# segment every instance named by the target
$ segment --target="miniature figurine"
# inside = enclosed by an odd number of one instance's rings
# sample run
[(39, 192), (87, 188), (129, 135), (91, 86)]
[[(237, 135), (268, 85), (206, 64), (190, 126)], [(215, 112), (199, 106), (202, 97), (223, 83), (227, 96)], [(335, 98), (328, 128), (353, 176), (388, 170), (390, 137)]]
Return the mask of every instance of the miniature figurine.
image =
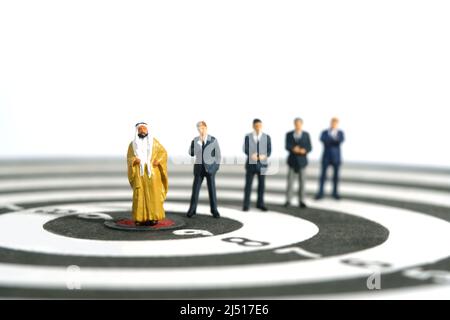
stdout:
[(294, 176), (298, 174), (299, 184), (298, 195), (300, 208), (305, 208), (307, 207), (304, 201), (305, 197), (305, 182), (306, 178), (305, 169), (308, 163), (307, 155), (312, 149), (309, 133), (302, 130), (303, 124), (303, 120), (297, 117), (294, 121), (295, 130), (291, 131), (286, 134), (285, 147), (289, 154), (287, 161), (288, 167), (288, 171), (287, 186), (285, 207), (289, 207), (291, 205), (291, 201), (293, 190)]
[(153, 226), (165, 218), (165, 213), (163, 205), (167, 195), (168, 189), (167, 153), (164, 147), (149, 132), (147, 123), (140, 122), (135, 125), (136, 131), (135, 138), (129, 145), (127, 156), (128, 172), (128, 179), (133, 192), (132, 216), (137, 226)]
[(265, 180), (265, 176), (267, 172), (268, 164), (268, 158), (271, 154), (271, 140), (270, 136), (262, 132), (262, 121), (259, 119), (253, 119), (253, 132), (246, 135), (244, 141), (244, 152), (247, 156), (245, 168), (246, 170), (246, 179), (244, 193), (243, 211), (248, 211), (250, 204), (250, 197), (254, 175), (257, 175), (258, 179), (258, 187), (257, 208), (263, 211), (267, 211), (268, 210), (264, 203)]
[(219, 144), (217, 139), (207, 133), (207, 124), (203, 121), (197, 122), (197, 129), (200, 135), (192, 140), (189, 150), (190, 157), (195, 157), (194, 170), (194, 178), (189, 209), (186, 216), (190, 218), (196, 214), (197, 207), (200, 189), (204, 178), (206, 177), (208, 189), (211, 213), (215, 219), (220, 217), (217, 207), (217, 202), (215, 180), (215, 173), (219, 170), (221, 159), (221, 154)]
[(333, 183), (333, 196), (336, 200), (340, 200), (340, 196), (338, 192), (339, 169), (341, 164), (341, 152), (340, 147), (344, 140), (344, 132), (338, 129), (339, 122), (338, 118), (332, 118), (330, 128), (322, 132), (320, 139), (324, 145), (324, 149), (322, 157), (322, 163), (320, 179), (319, 186), (319, 191), (315, 198), (318, 200), (322, 199), (324, 195), (324, 186), (326, 179), (326, 175), (328, 166), (330, 165), (334, 168)]

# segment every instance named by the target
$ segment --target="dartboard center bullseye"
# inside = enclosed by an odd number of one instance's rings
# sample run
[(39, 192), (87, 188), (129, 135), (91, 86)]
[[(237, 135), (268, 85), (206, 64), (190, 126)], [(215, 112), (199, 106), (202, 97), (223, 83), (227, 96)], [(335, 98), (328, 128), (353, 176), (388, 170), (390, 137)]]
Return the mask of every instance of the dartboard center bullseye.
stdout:
[(182, 211), (166, 211), (166, 219), (153, 226), (136, 226), (133, 220), (128, 219), (130, 212), (124, 207), (122, 212), (117, 210), (109, 212), (100, 203), (97, 207), (92, 203), (89, 210), (97, 210), (96, 214), (72, 214), (56, 217), (44, 224), (43, 228), (47, 231), (51, 233), (66, 237), (90, 240), (119, 241), (145, 241), (168, 240), (180, 240), (181, 234), (183, 239), (197, 238), (223, 234), (237, 230), (242, 227), (242, 223), (237, 220), (227, 218), (223, 218), (220, 225), (213, 223), (213, 219), (210, 216), (201, 214), (192, 219), (188, 219)]

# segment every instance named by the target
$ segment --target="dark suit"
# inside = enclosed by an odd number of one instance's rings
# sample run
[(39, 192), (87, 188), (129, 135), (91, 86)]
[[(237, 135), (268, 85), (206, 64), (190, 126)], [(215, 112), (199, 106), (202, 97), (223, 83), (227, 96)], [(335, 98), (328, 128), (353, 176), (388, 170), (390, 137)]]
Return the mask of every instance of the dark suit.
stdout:
[(200, 189), (204, 178), (206, 177), (207, 181), (211, 212), (217, 212), (217, 202), (215, 182), (215, 173), (219, 170), (221, 159), (220, 147), (216, 138), (212, 136), (208, 135), (206, 143), (202, 143), (199, 137), (194, 138), (189, 149), (189, 153), (191, 156), (195, 156), (195, 162), (193, 171), (194, 175), (194, 178), (190, 203), (190, 207), (188, 212), (195, 213), (197, 207)]
[(297, 173), (301, 169), (305, 168), (308, 164), (307, 155), (300, 155), (293, 152), (292, 149), (296, 146), (306, 149), (307, 153), (311, 152), (312, 148), (309, 133), (305, 131), (302, 131), (302, 135), (298, 140), (294, 138), (295, 131), (291, 131), (286, 134), (286, 142), (285, 147), (289, 154), (287, 162), (290, 168), (294, 169)]
[[(309, 133), (303, 130), (299, 138), (295, 138), (295, 131), (291, 131), (286, 134), (285, 147), (289, 154), (287, 162), (289, 167), (287, 181), (286, 202), (289, 206), (291, 200), (295, 174), (298, 174), (299, 184), (298, 195), (300, 203), (303, 203), (305, 196), (305, 181), (306, 179), (305, 170), (304, 170), (308, 163), (307, 155), (312, 149)], [(293, 148), (297, 146), (306, 149), (307, 153), (303, 155), (297, 154), (293, 152)]]
[(246, 135), (244, 141), (244, 152), (247, 156), (245, 168), (246, 168), (246, 179), (244, 191), (244, 202), (243, 207), (247, 209), (250, 205), (250, 197), (254, 175), (257, 175), (258, 179), (258, 188), (257, 207), (264, 207), (264, 202), (265, 176), (268, 166), (268, 159), (261, 161), (259, 160), (255, 161), (251, 159), (251, 155), (256, 153), (258, 155), (264, 155), (268, 158), (271, 154), (271, 137), (263, 132), (259, 140), (256, 142), (251, 132), (250, 134)]
[(324, 190), (324, 186), (326, 179), (326, 173), (328, 166), (332, 166), (334, 170), (333, 179), (333, 195), (336, 196), (338, 195), (338, 190), (339, 170), (341, 163), (341, 152), (340, 147), (344, 140), (344, 134), (342, 130), (338, 130), (336, 137), (331, 136), (329, 129), (322, 131), (320, 139), (324, 146), (324, 149), (322, 157), (322, 165), (320, 179), (319, 191), (318, 196), (323, 196)]

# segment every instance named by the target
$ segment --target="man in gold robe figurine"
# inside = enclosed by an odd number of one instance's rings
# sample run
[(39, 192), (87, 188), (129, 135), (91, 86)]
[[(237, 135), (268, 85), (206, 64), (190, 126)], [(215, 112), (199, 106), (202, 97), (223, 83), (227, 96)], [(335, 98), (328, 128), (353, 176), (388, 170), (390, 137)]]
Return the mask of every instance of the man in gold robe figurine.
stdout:
[(143, 122), (136, 123), (136, 130), (135, 139), (130, 143), (127, 154), (128, 178), (130, 184), (133, 191), (132, 216), (137, 226), (154, 226), (160, 221), (165, 219), (165, 213), (163, 205), (167, 195), (168, 189), (167, 153), (164, 147), (149, 132), (147, 123)]

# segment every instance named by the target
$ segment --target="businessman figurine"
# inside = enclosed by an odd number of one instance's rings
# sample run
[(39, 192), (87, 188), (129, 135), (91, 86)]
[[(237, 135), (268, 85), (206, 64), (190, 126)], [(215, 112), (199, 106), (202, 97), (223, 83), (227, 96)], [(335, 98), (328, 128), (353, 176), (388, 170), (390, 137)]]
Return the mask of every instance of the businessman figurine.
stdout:
[(258, 187), (257, 208), (263, 211), (267, 211), (264, 201), (265, 177), (268, 166), (268, 158), (271, 154), (271, 140), (270, 136), (262, 132), (262, 121), (259, 119), (253, 119), (253, 132), (246, 135), (244, 142), (244, 151), (247, 156), (246, 165), (246, 178), (244, 196), (243, 211), (249, 211), (250, 199), (253, 179), (256, 174), (258, 178)]
[(295, 130), (291, 131), (286, 134), (285, 147), (289, 154), (287, 162), (289, 167), (288, 172), (286, 199), (285, 207), (289, 207), (293, 191), (294, 175), (298, 175), (299, 186), (298, 195), (300, 208), (307, 208), (306, 204), (304, 203), (305, 193), (305, 169), (308, 163), (307, 159), (307, 155), (312, 149), (309, 133), (302, 130), (303, 124), (303, 120), (297, 117), (294, 121)]
[(326, 179), (326, 175), (328, 166), (332, 166), (334, 170), (333, 179), (333, 197), (338, 200), (340, 199), (340, 194), (339, 196), (338, 189), (339, 171), (341, 163), (341, 154), (340, 147), (344, 140), (344, 135), (343, 131), (338, 129), (339, 120), (336, 118), (332, 118), (330, 128), (322, 132), (320, 139), (324, 146), (322, 158), (320, 181), (319, 190), (315, 198), (318, 200), (322, 199), (324, 195), (324, 186)]
[(205, 177), (206, 177), (209, 195), (210, 209), (214, 218), (219, 218), (220, 216), (217, 207), (217, 202), (215, 182), (215, 175), (219, 168), (221, 160), (221, 155), (219, 145), (216, 138), (207, 134), (207, 124), (203, 121), (199, 121), (197, 125), (199, 136), (193, 139), (189, 151), (190, 156), (195, 157), (194, 172), (194, 178), (190, 203), (190, 207), (187, 213), (187, 217), (191, 218), (196, 212), (201, 185)]

